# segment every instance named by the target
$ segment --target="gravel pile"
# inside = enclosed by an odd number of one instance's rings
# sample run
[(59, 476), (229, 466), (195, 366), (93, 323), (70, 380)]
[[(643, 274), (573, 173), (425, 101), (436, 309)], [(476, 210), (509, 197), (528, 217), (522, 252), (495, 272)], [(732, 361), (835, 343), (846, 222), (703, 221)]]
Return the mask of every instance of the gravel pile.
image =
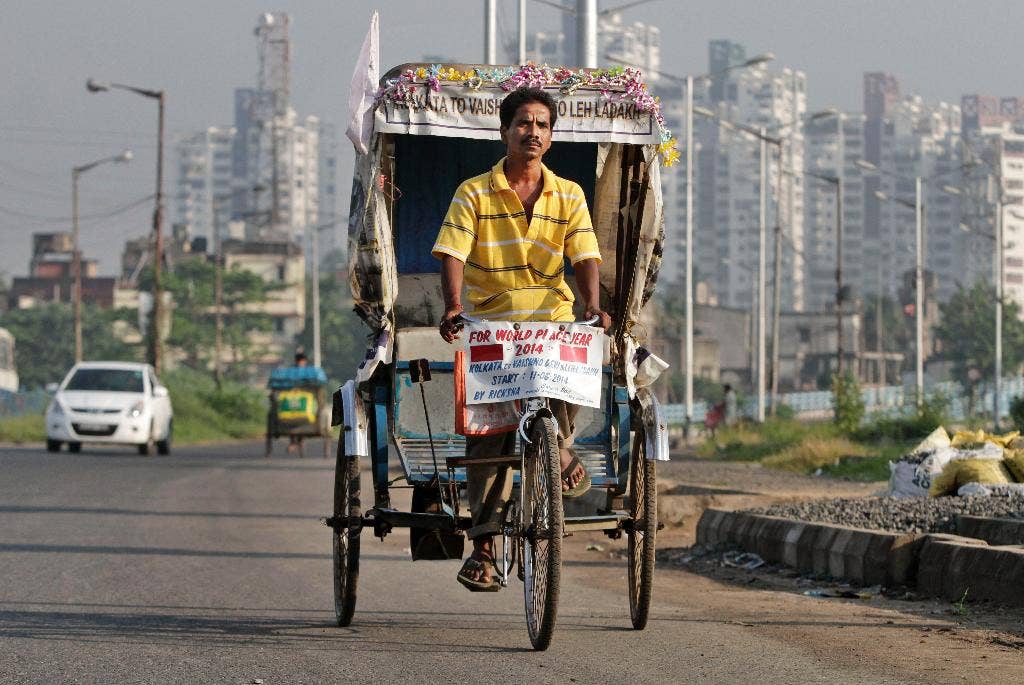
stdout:
[(1024, 493), (1015, 492), (1004, 495), (965, 497), (916, 498), (899, 499), (887, 497), (877, 497), (853, 499), (829, 499), (773, 505), (769, 507), (748, 510), (752, 513), (783, 517), (806, 521), (830, 523), (854, 527), (895, 532), (938, 533), (955, 533), (956, 515), (968, 515), (1001, 518), (1024, 518)]

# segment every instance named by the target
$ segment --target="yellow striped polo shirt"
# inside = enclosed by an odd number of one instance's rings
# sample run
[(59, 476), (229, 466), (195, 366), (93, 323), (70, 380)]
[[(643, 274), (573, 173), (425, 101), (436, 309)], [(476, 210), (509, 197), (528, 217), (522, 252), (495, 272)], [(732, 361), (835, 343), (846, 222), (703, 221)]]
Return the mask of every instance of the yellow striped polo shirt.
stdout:
[(564, 280), (564, 257), (568, 257), (571, 264), (587, 259), (602, 260), (583, 191), (578, 184), (557, 176), (542, 164), (543, 190), (534, 207), (531, 221), (527, 223), (524, 207), (516, 192), (511, 189), (503, 170), (504, 157), (490, 171), (463, 182), (456, 191), (431, 253), (438, 259), (450, 254), (465, 263), (464, 284), (472, 315), (494, 320), (533, 320), (572, 321), (574, 296)]

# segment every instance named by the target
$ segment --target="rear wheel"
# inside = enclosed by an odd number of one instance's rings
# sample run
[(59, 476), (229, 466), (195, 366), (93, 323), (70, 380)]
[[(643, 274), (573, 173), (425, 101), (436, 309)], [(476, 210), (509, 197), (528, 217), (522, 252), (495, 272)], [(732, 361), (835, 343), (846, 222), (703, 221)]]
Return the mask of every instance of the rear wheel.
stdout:
[(535, 650), (546, 650), (550, 644), (556, 620), (561, 568), (561, 545), (563, 533), (563, 513), (557, 426), (553, 418), (549, 415), (535, 418), (530, 431), (531, 444), (526, 446), (523, 462), (521, 489), (521, 534), (524, 538), (522, 562), (527, 626), (531, 642)]
[(648, 433), (642, 422), (633, 435), (628, 496), (629, 524), (627, 535), (627, 554), (630, 612), (633, 627), (638, 630), (644, 629), (647, 623), (652, 594), (655, 559), (655, 548), (657, 524), (656, 463), (648, 459)]
[(46, 450), (49, 452), (59, 452), (62, 444), (61, 441), (48, 439), (46, 441)]
[(68, 442), (68, 448), (69, 452), (74, 453), (80, 453), (82, 448), (82, 442)]
[[(345, 454), (344, 434), (339, 437), (336, 462), (333, 515), (335, 520), (332, 533), (333, 547), (333, 572), (335, 607), (338, 626), (350, 625), (355, 608), (359, 567), (360, 535), (362, 526), (361, 517), (359, 467), (358, 456)], [(344, 519), (344, 523), (337, 520)]]

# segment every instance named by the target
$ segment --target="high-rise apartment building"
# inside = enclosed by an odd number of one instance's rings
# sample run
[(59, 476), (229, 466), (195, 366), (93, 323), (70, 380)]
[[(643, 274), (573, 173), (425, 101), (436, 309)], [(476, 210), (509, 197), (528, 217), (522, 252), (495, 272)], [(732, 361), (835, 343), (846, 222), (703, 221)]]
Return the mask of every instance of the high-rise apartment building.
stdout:
[(235, 184), (232, 163), (232, 149), (234, 145), (236, 132), (234, 128), (211, 127), (203, 131), (177, 137), (173, 144), (176, 175), (176, 188), (172, 201), (172, 223), (188, 226), (189, 235), (214, 238), (216, 229), (226, 230), (226, 222), (232, 207), (232, 193)]
[(965, 147), (965, 164), (970, 165), (965, 185), (966, 195), (962, 204), (962, 219), (970, 230), (967, 236), (970, 283), (981, 281), (992, 283), (996, 277), (995, 240), (997, 210), (1001, 208), (1003, 243), (1003, 284), (1005, 297), (1024, 307), (1024, 97), (999, 97), (979, 95), (969, 95), (962, 98), (962, 128)]

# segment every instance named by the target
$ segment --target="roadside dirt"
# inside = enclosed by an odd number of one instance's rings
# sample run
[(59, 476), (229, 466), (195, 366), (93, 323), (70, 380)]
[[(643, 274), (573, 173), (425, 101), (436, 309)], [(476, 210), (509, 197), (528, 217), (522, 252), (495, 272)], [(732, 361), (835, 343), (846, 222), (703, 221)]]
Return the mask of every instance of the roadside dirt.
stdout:
[[(855, 589), (825, 580), (802, 577), (786, 567), (765, 565), (752, 569), (737, 568), (723, 561), (723, 550), (693, 549), (696, 522), (706, 507), (740, 509), (777, 502), (826, 497), (855, 497), (877, 493), (886, 484), (839, 481), (771, 470), (752, 463), (721, 462), (676, 455), (671, 462), (658, 464), (659, 512), (667, 527), (660, 532), (654, 606), (684, 615), (689, 621), (724, 621), (735, 625), (737, 631), (754, 631), (767, 640), (776, 640), (805, 649), (825, 660), (860, 668), (866, 663), (875, 664), (878, 674), (916, 682), (939, 683), (988, 682), (1019, 682), (1024, 664), (1024, 610), (968, 601), (961, 605), (916, 596), (905, 588), (892, 589), (870, 588), (857, 599), (837, 596)], [(610, 540), (595, 533), (570, 537), (565, 548), (568, 563), (593, 564), (599, 559), (623, 564), (622, 583), (625, 575), (625, 540)], [(605, 575), (593, 575), (593, 582), (612, 591), (624, 590)]]
[(706, 508), (717, 508), (733, 510), (764, 506), (772, 503), (830, 497), (858, 497), (873, 494), (884, 488), (885, 483), (863, 483), (811, 477), (762, 467), (759, 463), (714, 461), (686, 455), (673, 454), (672, 461), (658, 464), (659, 520), (692, 543), (698, 519)]

